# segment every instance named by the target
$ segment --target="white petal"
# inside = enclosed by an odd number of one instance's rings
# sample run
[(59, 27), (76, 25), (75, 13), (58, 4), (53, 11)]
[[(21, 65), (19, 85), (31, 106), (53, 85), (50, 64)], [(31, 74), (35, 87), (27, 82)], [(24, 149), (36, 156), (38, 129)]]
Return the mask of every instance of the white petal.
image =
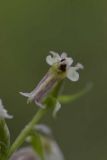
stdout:
[(75, 67), (70, 67), (67, 72), (67, 78), (71, 80), (72, 81), (78, 81), (79, 77), (79, 73), (77, 72)]
[(70, 66), (72, 65), (73, 61), (73, 59), (71, 58), (66, 58), (67, 65)]
[(50, 53), (51, 53), (53, 57), (52, 58), (54, 59), (54, 63), (59, 62), (61, 59), (60, 55), (57, 53), (53, 51), (50, 51)]
[(2, 112), (0, 112), (0, 118), (6, 118), (10, 119), (14, 117), (13, 116), (8, 114), (6, 109), (3, 108)]
[[(35, 99), (34, 101), (36, 105), (43, 109), (47, 108), (46, 107), (45, 105), (40, 102), (39, 102)], [(33, 100), (28, 99), (28, 103)]]
[(62, 51), (61, 58), (61, 59), (65, 59), (67, 57), (67, 53), (63, 52)]
[(27, 93), (19, 92), (22, 96), (29, 97), (31, 97), (31, 93)]
[(46, 58), (46, 60), (47, 64), (52, 65), (55, 63), (59, 62), (61, 59), (61, 58), (58, 53), (54, 52), (55, 51), (51, 51), (49, 52), (53, 55), (48, 55)]
[(76, 67), (76, 70), (80, 69), (84, 69), (84, 66), (82, 64), (78, 63), (77, 63), (75, 67)]
[(50, 53), (54, 56), (52, 57), (57, 57), (55, 58), (60, 59), (61, 58), (57, 52), (52, 51), (48, 52)]
[(51, 65), (49, 66), (53, 65), (54, 61), (54, 58), (50, 55), (46, 57), (46, 60), (47, 64)]
[(33, 101), (34, 97), (35, 97), (36, 93), (32, 91), (33, 92), (28, 93), (18, 92), (23, 96), (28, 97), (27, 102), (27, 104)]
[(2, 103), (2, 100), (0, 98), (0, 118), (4, 118), (2, 119), (6, 118), (10, 119), (14, 117), (13, 116), (8, 114), (6, 109), (4, 107)]

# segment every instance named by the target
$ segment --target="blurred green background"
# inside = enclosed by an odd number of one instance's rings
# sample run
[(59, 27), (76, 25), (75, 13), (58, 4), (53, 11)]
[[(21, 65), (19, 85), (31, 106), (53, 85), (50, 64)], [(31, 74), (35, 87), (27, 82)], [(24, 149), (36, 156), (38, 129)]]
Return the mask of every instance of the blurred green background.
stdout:
[(107, 66), (107, 1), (103, 0), (37, 0), (5, 0), (0, 2), (0, 96), (9, 112), (14, 115), (14, 120), (8, 120), (8, 124), (11, 132), (11, 139), (13, 140), (23, 127), (32, 117), (37, 110), (33, 102), (27, 106), (25, 98), (19, 95), (18, 91), (31, 91), (47, 71), (49, 67), (45, 62), (45, 58), (48, 54), (49, 50), (53, 50), (60, 53), (63, 51), (67, 52), (71, 56), (72, 56), (75, 62), (79, 61), (86, 67), (80, 74), (80, 80), (76, 83), (70, 82), (66, 79), (65, 92), (63, 92), (72, 94), (81, 90), (89, 82), (93, 82), (94, 85), (93, 90), (86, 95), (71, 104), (65, 105), (64, 104), (56, 120), (53, 120), (50, 115), (46, 116), (43, 122), (46, 122), (53, 129), (55, 137), (62, 149), (67, 160), (107, 160), (107, 105), (106, 88), (107, 76), (106, 72)]

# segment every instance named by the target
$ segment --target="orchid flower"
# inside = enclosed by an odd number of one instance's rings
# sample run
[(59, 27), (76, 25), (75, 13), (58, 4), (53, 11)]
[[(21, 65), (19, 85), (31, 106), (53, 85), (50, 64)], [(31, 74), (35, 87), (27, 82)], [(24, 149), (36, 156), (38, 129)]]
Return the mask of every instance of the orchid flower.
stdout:
[[(26, 93), (20, 92), (20, 94), (26, 97), (28, 97), (28, 102), (33, 101), (38, 105), (41, 107), (44, 107), (43, 102), (43, 101), (46, 97), (58, 83), (60, 81), (66, 78), (66, 76), (69, 80), (74, 81), (78, 81), (79, 79), (79, 73), (77, 72), (79, 69), (83, 69), (83, 65), (79, 63), (78, 63), (74, 66), (72, 66), (73, 62), (73, 60), (70, 56), (69, 58), (65, 52), (64, 52), (60, 55), (57, 53), (53, 51), (50, 51), (50, 52), (51, 55), (48, 55), (46, 58), (47, 65), (48, 63), (51, 66), (48, 72), (47, 73), (39, 83), (35, 89), (29, 93)], [(56, 110), (55, 112), (59, 110), (61, 106), (59, 102), (57, 102), (56, 105)]]

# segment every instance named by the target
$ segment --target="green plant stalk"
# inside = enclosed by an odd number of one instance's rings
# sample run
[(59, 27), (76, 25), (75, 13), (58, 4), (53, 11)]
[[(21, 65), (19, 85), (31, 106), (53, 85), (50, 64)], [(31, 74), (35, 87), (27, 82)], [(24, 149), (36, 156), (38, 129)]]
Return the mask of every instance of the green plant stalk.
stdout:
[(49, 109), (48, 107), (44, 109), (39, 109), (39, 111), (35, 114), (33, 118), (25, 127), (16, 139), (15, 141), (10, 148), (7, 154), (4, 158), (1, 159), (3, 160), (8, 160), (13, 153), (22, 145), (26, 138), (28, 136), (32, 129), (35, 125), (36, 124), (38, 123), (47, 112)]
[[(29, 134), (34, 126), (38, 123), (49, 110), (50, 109), (52, 108), (49, 106), (45, 107), (47, 108), (41, 109), (43, 108), (39, 109), (39, 110), (34, 116), (33, 118), (25, 127), (21, 132), (14, 142), (13, 143), (11, 147), (9, 149), (6, 155), (5, 154), (3, 158), (2, 156), (2, 160), (9, 160), (9, 159), (16, 150), (22, 145), (26, 138)], [(62, 81), (59, 81), (59, 82), (52, 91), (52, 93), (50, 93), (51, 95), (57, 97), (62, 85)], [(46, 100), (48, 98), (47, 96)]]

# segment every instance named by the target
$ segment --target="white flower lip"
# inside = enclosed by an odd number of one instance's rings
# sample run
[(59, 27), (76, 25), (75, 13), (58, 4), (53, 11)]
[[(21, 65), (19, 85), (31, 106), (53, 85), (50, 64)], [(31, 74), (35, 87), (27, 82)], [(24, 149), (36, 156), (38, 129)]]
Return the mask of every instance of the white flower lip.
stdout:
[(79, 79), (79, 72), (78, 74), (77, 70), (82, 69), (84, 68), (82, 64), (78, 63), (77, 62), (76, 66), (73, 67), (71, 66), (73, 62), (73, 59), (71, 57), (67, 57), (67, 53), (63, 52), (62, 52), (61, 56), (57, 53), (53, 51), (50, 51), (50, 54), (52, 55), (48, 55), (46, 58), (46, 60), (47, 64), (51, 65), (51, 66), (56, 63), (59, 63), (64, 60), (64, 62), (66, 65), (67, 66), (66, 73), (67, 78), (72, 81), (78, 81)]
[(2, 100), (0, 98), (0, 119), (5, 119), (6, 118), (10, 119), (14, 117), (13, 116), (8, 114), (6, 109), (4, 107), (2, 103)]

